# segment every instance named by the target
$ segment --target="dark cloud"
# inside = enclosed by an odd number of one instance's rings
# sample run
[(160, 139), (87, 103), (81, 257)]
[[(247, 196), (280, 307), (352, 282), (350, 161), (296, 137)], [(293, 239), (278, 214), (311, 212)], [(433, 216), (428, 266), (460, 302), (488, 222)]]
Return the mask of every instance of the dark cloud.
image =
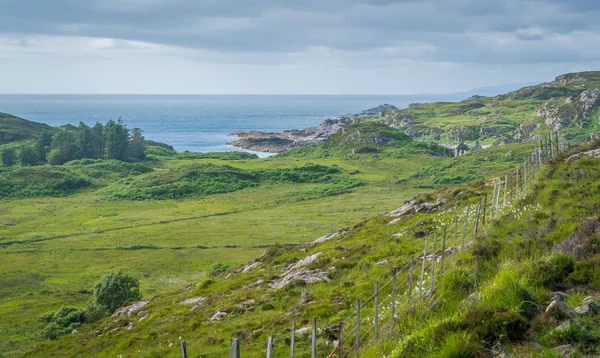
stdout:
[(6, 34), (29, 34), (101, 37), (141, 41), (181, 47), (234, 53), (294, 53), (317, 47), (354, 52), (389, 48), (398, 50), (381, 55), (430, 61), (469, 62), (504, 62), (525, 63), (543, 60), (547, 62), (579, 61), (583, 59), (600, 59), (600, 53), (581, 47), (592, 45), (578, 34), (576, 38), (582, 45), (564, 40), (578, 32), (596, 34), (599, 30), (597, 19), (600, 14), (600, 4), (595, 0), (498, 0), (494, 1), (466, 0), (245, 0), (0, 0), (0, 32)]

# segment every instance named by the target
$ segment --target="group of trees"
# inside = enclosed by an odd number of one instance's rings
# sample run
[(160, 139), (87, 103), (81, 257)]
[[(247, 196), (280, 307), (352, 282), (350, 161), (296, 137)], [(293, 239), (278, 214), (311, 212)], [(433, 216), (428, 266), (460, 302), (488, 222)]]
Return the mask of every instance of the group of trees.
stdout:
[(54, 165), (60, 165), (72, 160), (85, 158), (96, 159), (115, 159), (124, 161), (131, 160), (143, 160), (145, 156), (144, 138), (140, 129), (136, 128), (130, 131), (121, 120), (115, 121), (111, 120), (104, 125), (98, 122), (92, 127), (82, 123), (77, 127), (61, 127), (53, 135), (49, 132), (45, 132), (38, 137), (35, 143), (21, 147), (19, 151), (13, 147), (4, 148), (1, 153), (2, 165), (11, 166), (19, 163), (23, 166), (29, 166), (48, 163)]

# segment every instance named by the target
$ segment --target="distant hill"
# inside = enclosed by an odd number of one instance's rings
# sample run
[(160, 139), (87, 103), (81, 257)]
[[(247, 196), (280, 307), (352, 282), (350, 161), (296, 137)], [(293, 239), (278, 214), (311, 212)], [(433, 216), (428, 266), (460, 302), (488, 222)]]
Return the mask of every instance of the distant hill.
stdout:
[(34, 139), (35, 138), (45, 131), (52, 131), (53, 128), (45, 124), (26, 120), (15, 116), (0, 112), (0, 144), (4, 144)]

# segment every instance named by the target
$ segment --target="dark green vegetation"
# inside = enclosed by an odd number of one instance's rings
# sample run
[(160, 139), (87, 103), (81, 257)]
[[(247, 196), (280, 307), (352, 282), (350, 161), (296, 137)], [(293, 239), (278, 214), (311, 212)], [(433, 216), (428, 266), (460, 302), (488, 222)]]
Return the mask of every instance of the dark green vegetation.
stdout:
[[(422, 250), (425, 236), (491, 190), (488, 181), (516, 167), (537, 145), (539, 136), (552, 129), (535, 113), (545, 105), (568, 105), (566, 95), (576, 100), (584, 90), (597, 88), (597, 72), (492, 98), (473, 98), (462, 102), (429, 104), (392, 112), (383, 118), (350, 125), (323, 143), (305, 147), (262, 160), (247, 154), (213, 154), (177, 153), (168, 146), (142, 141), (145, 157), (132, 163), (108, 158), (106, 146), (103, 159), (76, 159), (61, 165), (28, 166), (22, 148), (35, 142), (15, 142), (0, 146), (0, 150), (15, 148), (17, 161), (0, 169), (4, 200), (0, 201), (0, 353), (6, 356), (178, 356), (179, 337), (187, 341), (190, 355), (225, 347), (232, 335), (247, 343), (265, 343), (268, 335), (285, 336), (291, 320), (300, 328), (308, 326), (313, 315), (324, 329), (319, 335), (320, 346), (333, 340), (330, 327), (351, 314), (356, 298), (364, 299), (372, 294), (374, 277), (387, 277), (391, 265), (400, 265)], [(566, 343), (585, 355), (598, 354), (598, 316), (585, 316), (563, 330), (555, 330), (564, 320), (544, 313), (554, 290), (569, 291), (565, 303), (572, 308), (582, 306), (585, 296), (599, 294), (597, 237), (586, 235), (584, 255), (565, 243), (575, 232), (588, 233), (584, 221), (598, 213), (600, 163), (591, 158), (564, 165), (562, 158), (544, 171), (542, 177), (526, 198), (486, 230), (470, 249), (459, 253), (437, 285), (430, 311), (413, 319), (405, 318), (397, 328), (400, 335), (363, 356), (431, 357), (487, 357), (493, 348), (520, 356), (552, 356), (548, 349)], [(107, 310), (92, 309), (96, 294), (89, 290), (106, 273), (120, 269), (139, 280), (139, 294), (150, 303), (132, 316), (105, 317)], [(561, 131), (577, 145), (598, 127), (597, 104), (585, 111), (578, 106)], [(442, 196), (447, 200), (435, 213), (410, 213), (394, 225), (378, 213), (395, 209), (416, 195), (419, 202), (434, 202)], [(304, 268), (321, 273), (331, 282), (294, 280), (278, 289), (268, 285), (281, 279), (290, 266), (316, 252), (320, 255)], [(451, 157), (451, 151), (441, 146), (459, 141), (501, 144), (459, 157)], [(350, 231), (325, 242), (309, 245), (316, 238), (346, 228)], [(210, 321), (217, 312), (227, 313), (220, 320)], [(252, 259), (259, 265), (242, 273)], [(307, 339), (301, 340), (299, 349), (306, 348)], [(257, 350), (246, 356), (265, 356)], [(123, 145), (109, 151), (123, 153)]]
[(0, 144), (6, 143), (17, 142), (27, 140), (32, 140), (38, 137), (47, 131), (52, 131), (51, 127), (45, 124), (30, 121), (4, 113), (0, 113)]

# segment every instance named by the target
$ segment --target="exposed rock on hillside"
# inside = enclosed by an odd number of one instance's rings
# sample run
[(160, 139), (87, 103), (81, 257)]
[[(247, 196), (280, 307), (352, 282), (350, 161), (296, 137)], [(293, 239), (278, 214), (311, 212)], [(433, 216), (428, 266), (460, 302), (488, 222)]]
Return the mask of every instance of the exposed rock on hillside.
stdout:
[(567, 97), (563, 102), (555, 101), (550, 101), (545, 103), (537, 112), (537, 117), (543, 119), (546, 124), (554, 130), (558, 130), (572, 124), (582, 127), (585, 121), (588, 117), (591, 111), (597, 104), (600, 96), (597, 92), (590, 90), (585, 90), (577, 98)]
[(306, 145), (319, 143), (328, 139), (332, 134), (336, 133), (348, 125), (361, 122), (361, 117), (370, 116), (382, 116), (386, 112), (398, 108), (389, 104), (384, 104), (377, 107), (366, 110), (358, 114), (349, 114), (325, 120), (319, 126), (306, 128), (301, 130), (288, 130), (280, 132), (242, 131), (233, 133), (241, 138), (228, 144), (247, 149), (264, 152), (276, 153), (285, 151)]

